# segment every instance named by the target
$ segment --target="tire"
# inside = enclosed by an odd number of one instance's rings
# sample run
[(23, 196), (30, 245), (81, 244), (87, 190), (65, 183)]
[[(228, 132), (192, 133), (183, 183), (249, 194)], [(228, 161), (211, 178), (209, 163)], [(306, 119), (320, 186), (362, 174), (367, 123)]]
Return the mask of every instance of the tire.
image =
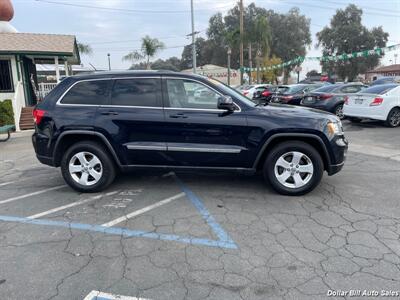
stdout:
[(103, 190), (109, 186), (114, 180), (116, 173), (116, 169), (113, 161), (108, 151), (99, 143), (90, 141), (83, 141), (72, 145), (64, 154), (61, 161), (61, 170), (63, 178), (70, 187), (77, 191), (87, 193), (98, 192)]
[(392, 128), (397, 127), (400, 125), (400, 108), (394, 108), (389, 112), (386, 122), (385, 120), (385, 125)]
[[(315, 148), (305, 142), (297, 141), (287, 141), (289, 142), (284, 142), (274, 147), (267, 156), (263, 168), (263, 174), (266, 181), (279, 193), (285, 195), (296, 196), (303, 195), (313, 190), (318, 185), (322, 178), (324, 169), (322, 158)], [(300, 158), (298, 165), (292, 165), (291, 163), (295, 155)], [(279, 175), (284, 175), (285, 172), (285, 176), (279, 179)], [(281, 165), (285, 165), (286, 169), (281, 166)], [(301, 172), (302, 169), (306, 172)], [(284, 163), (281, 159), (285, 160)], [(288, 176), (286, 180), (284, 178)]]
[(334, 109), (334, 114), (341, 120), (343, 120), (345, 117), (343, 113), (343, 104), (338, 104)]
[(353, 117), (349, 117), (347, 118), (350, 122), (355, 123), (360, 123), (362, 120), (358, 118)]

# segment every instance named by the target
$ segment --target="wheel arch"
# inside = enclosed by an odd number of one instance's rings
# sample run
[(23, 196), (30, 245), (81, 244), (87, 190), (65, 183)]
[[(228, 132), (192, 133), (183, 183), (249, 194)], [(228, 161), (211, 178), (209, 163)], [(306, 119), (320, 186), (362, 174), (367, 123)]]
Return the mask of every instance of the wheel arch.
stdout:
[(283, 142), (292, 141), (301, 141), (306, 143), (310, 145), (316, 149), (321, 155), (323, 162), (324, 166), (324, 170), (328, 170), (329, 165), (331, 164), (331, 160), (326, 146), (322, 138), (317, 135), (313, 134), (301, 133), (277, 133), (268, 138), (266, 142), (263, 145), (254, 163), (253, 168), (257, 170), (261, 170), (264, 162), (270, 150), (277, 145)]
[(63, 153), (71, 146), (76, 143), (82, 141), (93, 141), (98, 142), (104, 146), (111, 155), (115, 164), (119, 167), (121, 167), (121, 164), (117, 155), (111, 144), (109, 142), (104, 135), (98, 132), (82, 130), (69, 130), (71, 131), (66, 131), (60, 134), (60, 135), (56, 142), (53, 154), (53, 162), (56, 167), (60, 166), (61, 161)]

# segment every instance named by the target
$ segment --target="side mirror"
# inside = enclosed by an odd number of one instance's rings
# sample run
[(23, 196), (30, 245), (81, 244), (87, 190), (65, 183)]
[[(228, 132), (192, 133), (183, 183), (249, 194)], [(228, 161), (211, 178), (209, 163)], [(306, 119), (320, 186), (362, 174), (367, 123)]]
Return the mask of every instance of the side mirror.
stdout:
[(235, 105), (231, 97), (229, 96), (223, 96), (219, 98), (218, 99), (218, 109), (221, 109), (226, 110), (231, 112), (235, 110)]

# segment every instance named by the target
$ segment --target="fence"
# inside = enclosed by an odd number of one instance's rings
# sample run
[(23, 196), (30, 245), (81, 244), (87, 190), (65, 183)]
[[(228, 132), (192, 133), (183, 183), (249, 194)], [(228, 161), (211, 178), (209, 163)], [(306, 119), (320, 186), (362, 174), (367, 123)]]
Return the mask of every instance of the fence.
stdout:
[(37, 96), (39, 101), (42, 101), (46, 95), (50, 93), (50, 91), (58, 84), (56, 83), (39, 83), (38, 86), (39, 86), (39, 90), (36, 92), (38, 93)]

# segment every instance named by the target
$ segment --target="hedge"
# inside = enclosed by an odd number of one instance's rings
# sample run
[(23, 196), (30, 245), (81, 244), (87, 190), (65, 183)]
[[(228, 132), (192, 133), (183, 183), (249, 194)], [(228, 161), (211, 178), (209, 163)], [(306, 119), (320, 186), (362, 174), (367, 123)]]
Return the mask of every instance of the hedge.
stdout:
[(0, 126), (9, 125), (15, 125), (14, 122), (14, 115), (13, 111), (12, 102), (11, 100), (3, 100), (5, 101), (0, 101)]

